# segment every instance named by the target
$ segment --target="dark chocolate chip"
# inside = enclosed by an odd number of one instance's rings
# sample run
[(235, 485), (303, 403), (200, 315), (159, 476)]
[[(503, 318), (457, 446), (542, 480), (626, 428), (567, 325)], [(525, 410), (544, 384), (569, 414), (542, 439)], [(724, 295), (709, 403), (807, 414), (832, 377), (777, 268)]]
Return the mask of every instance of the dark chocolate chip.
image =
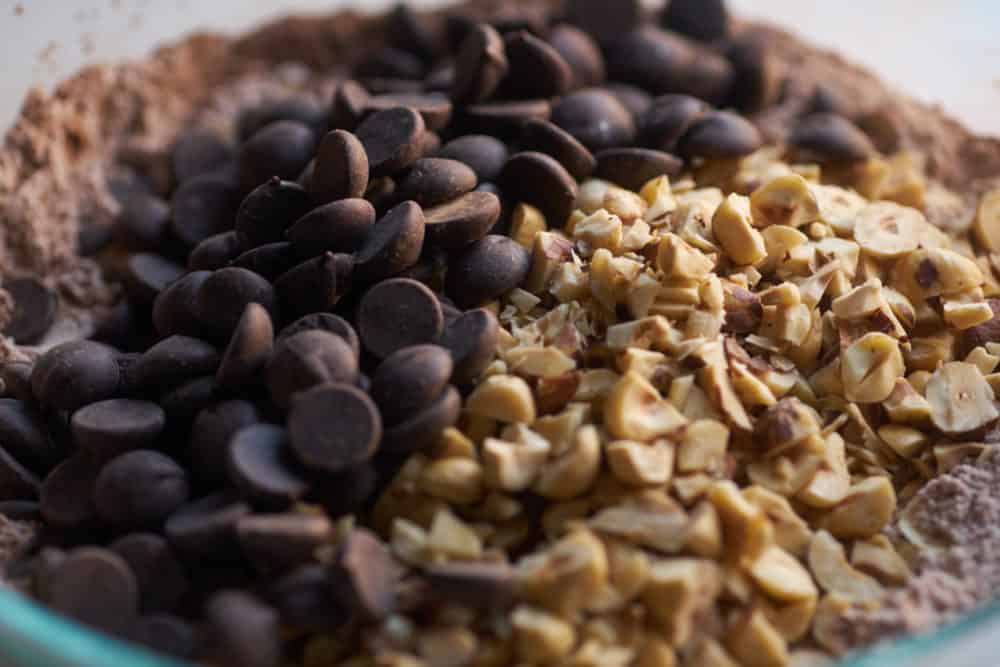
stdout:
[(60, 409), (71, 411), (81, 406), (112, 397), (119, 389), (120, 375), (116, 351), (108, 346), (90, 341), (72, 341), (52, 348), (37, 360), (32, 370), (31, 381), (34, 394), (42, 403)]
[(604, 88), (615, 97), (630, 113), (635, 120), (644, 113), (652, 104), (653, 98), (645, 91), (635, 86), (629, 84), (618, 82), (610, 82)]
[(97, 255), (107, 249), (115, 239), (116, 227), (105, 223), (86, 219), (80, 219), (76, 239), (76, 251), (82, 257), (91, 257)]
[(420, 156), (421, 158), (434, 157), (434, 154), (442, 147), (442, 140), (439, 134), (428, 130), (424, 134), (422, 138)]
[(317, 139), (312, 129), (299, 121), (281, 120), (267, 125), (258, 130), (241, 146), (239, 154), (239, 176), (240, 184), (244, 192), (249, 192), (276, 176), (284, 180), (295, 180), (315, 154)]
[(176, 190), (171, 200), (171, 211), (170, 230), (175, 237), (188, 247), (192, 248), (208, 237), (231, 228), (234, 216), (240, 204), (240, 195), (238, 186), (229, 179), (214, 172), (188, 180)]
[(337, 473), (366, 462), (374, 455), (382, 436), (382, 423), (378, 409), (368, 395), (353, 386), (341, 383), (321, 385), (300, 393), (292, 399), (288, 420), (288, 428), (291, 447), (298, 460), (309, 469), (330, 473)]
[(368, 156), (360, 140), (354, 135), (344, 130), (334, 130), (326, 135), (320, 143), (317, 153), (315, 165), (309, 184), (309, 191), (320, 204), (342, 199), (363, 197), (367, 188), (369, 179), (369, 165)]
[(360, 249), (370, 234), (376, 218), (375, 208), (368, 200), (357, 198), (337, 200), (314, 209), (293, 224), (287, 231), (287, 239), (294, 243), (302, 256), (306, 257), (318, 255), (327, 251), (350, 253)]
[(577, 194), (577, 182), (560, 163), (551, 157), (541, 153), (528, 151), (513, 155), (504, 166), (499, 179), (499, 184), (505, 195), (516, 201), (532, 204), (540, 209), (552, 227), (562, 227), (568, 219), (573, 210)]
[(620, 148), (602, 151), (597, 154), (597, 177), (617, 184), (629, 190), (638, 191), (650, 180), (665, 175), (673, 178), (679, 175), (685, 163), (679, 158), (663, 151), (639, 148)]
[(573, 70), (557, 50), (541, 39), (526, 31), (519, 31), (505, 35), (504, 40), (509, 67), (509, 73), (503, 83), (502, 89), (506, 96), (521, 99), (544, 98), (555, 97), (566, 93), (571, 88), (573, 81)]
[(357, 317), (358, 328), (363, 346), (378, 358), (383, 359), (400, 349), (414, 345), (436, 341), (443, 331), (443, 316), (440, 305), (433, 292), (424, 285), (411, 279), (397, 278), (384, 281), (371, 288), (362, 298)]
[(371, 97), (367, 100), (367, 112), (374, 112), (382, 111), (400, 107), (407, 107), (416, 111), (422, 116), (427, 130), (434, 132), (445, 128), (450, 121), (453, 109), (451, 101), (444, 95), (437, 93), (388, 93)]
[(31, 376), (33, 364), (25, 361), (8, 361), (0, 365), (0, 382), (2, 382), (2, 393), (4, 397), (17, 399), (21, 401), (32, 402), (35, 398), (31, 385)]
[(395, 589), (398, 568), (388, 548), (372, 532), (356, 527), (341, 543), (333, 573), (333, 584), (344, 600), (363, 620), (382, 620), (394, 610), (396, 605)]
[(453, 140), (446, 144), (436, 153), (436, 157), (457, 160), (466, 164), (474, 171), (479, 181), (492, 181), (498, 176), (509, 155), (508, 148), (504, 143), (493, 137), (484, 135), (466, 135)]
[(137, 614), (139, 602), (139, 590), (135, 576), (124, 559), (109, 550), (93, 547), (81, 547), (68, 553), (64, 560), (47, 573), (45, 588), (47, 593), (45, 601), (56, 611), (86, 625), (111, 633), (121, 635), (128, 631)]
[(876, 151), (868, 136), (846, 118), (832, 113), (820, 112), (811, 114), (798, 122), (791, 130), (787, 139), (789, 145), (810, 158), (822, 163), (835, 162), (857, 162), (865, 160)]
[[(0, 503), (0, 514), (10, 520), (17, 521), (24, 521), (37, 522), (42, 521), (41, 506), (38, 501), (28, 500), (2, 500)], [(6, 574), (10, 581), (9, 570)]]
[(426, 24), (422, 16), (415, 12), (407, 3), (399, 3), (388, 13), (385, 20), (387, 33), (391, 42), (395, 47), (409, 51), (426, 63), (430, 63), (434, 61), (440, 51), (439, 45), (435, 35)]
[(703, 42), (710, 42), (726, 38), (729, 33), (729, 17), (724, 0), (670, 0), (662, 18), (662, 23), (666, 28)]
[(602, 85), (606, 78), (606, 71), (603, 56), (598, 45), (592, 37), (585, 32), (569, 24), (560, 24), (553, 28), (548, 37), (548, 42), (563, 58), (569, 65), (573, 73), (571, 89)]
[(708, 158), (727, 158), (740, 157), (751, 153), (760, 148), (763, 142), (762, 136), (755, 126), (742, 117), (734, 113), (723, 111), (713, 111), (706, 114), (692, 124), (678, 141), (677, 152), (686, 159), (697, 157)]
[(694, 123), (710, 110), (709, 106), (699, 99), (686, 95), (665, 95), (655, 99), (649, 109), (639, 117), (639, 140), (643, 146), (668, 152), (675, 150), (677, 142)]
[(572, 135), (553, 123), (546, 121), (534, 120), (526, 123), (519, 144), (522, 150), (544, 153), (554, 158), (576, 179), (582, 180), (590, 176), (596, 166), (595, 158), (587, 148)]
[(308, 212), (314, 205), (309, 195), (298, 183), (272, 178), (253, 190), (242, 202), (236, 215), (235, 229), (242, 248), (246, 250), (259, 246), (284, 240), (285, 229)]
[(235, 267), (228, 267), (213, 272), (202, 284), (196, 298), (196, 309), (200, 320), (216, 335), (228, 338), (238, 323), (247, 304), (255, 302), (265, 308), (274, 320), (277, 309), (277, 297), (273, 286), (263, 277), (246, 269)]
[(234, 435), (229, 446), (228, 471), (230, 480), (251, 502), (265, 506), (281, 508), (302, 497), (309, 488), (309, 483), (293, 466), (288, 457), (288, 436), (284, 428), (268, 424), (256, 424), (243, 429)]
[(126, 535), (109, 544), (108, 548), (126, 561), (135, 575), (140, 593), (140, 608), (144, 613), (174, 610), (191, 586), (183, 568), (165, 539), (158, 534), (146, 532), (138, 532)]
[(560, 100), (554, 107), (552, 113), (552, 122), (573, 136), (591, 151), (597, 151), (609, 148), (630, 145), (635, 137), (636, 129), (632, 115), (628, 110), (614, 95), (604, 89), (590, 88), (574, 92)]
[(192, 468), (198, 478), (205, 483), (216, 484), (225, 480), (227, 473), (228, 450), (233, 436), (243, 429), (258, 423), (261, 419), (257, 408), (253, 403), (243, 400), (227, 400), (206, 407), (198, 412), (191, 429), (189, 456), (192, 462)]
[(132, 375), (136, 386), (146, 391), (165, 390), (201, 375), (214, 374), (220, 362), (220, 356), (216, 347), (200, 339), (175, 334), (161, 341), (147, 350), (138, 360), (132, 368)]
[(216, 388), (214, 375), (207, 375), (190, 380), (161, 395), (159, 401), (167, 416), (168, 424), (181, 428), (191, 423), (199, 412), (213, 403), (216, 399)]
[(367, 154), (372, 175), (377, 176), (390, 175), (410, 165), (420, 157), (422, 146), (422, 136), (425, 131), (425, 124), (421, 115), (412, 109), (404, 107), (400, 107), (374, 113), (367, 117), (356, 130), (357, 137), (363, 145)]
[(514, 603), (517, 589), (516, 573), (511, 566), (502, 562), (452, 562), (448, 563), (431, 564), (425, 572), (426, 580), (433, 595), (441, 600), (477, 609), (499, 611), (506, 609)]
[(185, 271), (184, 267), (173, 262), (160, 255), (151, 253), (139, 253), (130, 255), (126, 262), (123, 278), (125, 289), (131, 298), (142, 304), (151, 304), (160, 292), (183, 275)]
[(376, 223), (369, 237), (356, 256), (355, 274), (361, 282), (374, 282), (397, 274), (415, 264), (419, 258), (425, 235), (425, 220), (420, 206), (413, 201), (406, 201), (393, 208)]
[(386, 426), (392, 426), (423, 410), (439, 396), (451, 378), (453, 367), (451, 356), (447, 350), (436, 345), (424, 344), (401, 349), (386, 358), (378, 367), (372, 377), (370, 395), (379, 408)]
[(134, 529), (144, 527), (159, 527), (166, 518), (187, 501), (190, 490), (186, 472), (172, 459), (159, 452), (150, 450), (136, 450), (124, 454), (110, 461), (103, 467), (96, 480), (94, 490), (94, 503), (99, 517), (119, 529)]
[(110, 399), (88, 405), (76, 411), (71, 418), (71, 428), (75, 444), (97, 461), (106, 461), (128, 451), (153, 447), (166, 426), (166, 414), (160, 406), (153, 402), (130, 399)]
[(435, 444), (444, 430), (457, 422), (461, 409), (461, 395), (449, 384), (429, 406), (392, 427), (386, 429), (382, 442), (382, 450), (390, 454), (401, 455), (425, 450)]
[(415, 80), (423, 77), (426, 72), (426, 67), (422, 60), (407, 51), (391, 47), (384, 47), (371, 54), (355, 67), (355, 73), (362, 78)]
[(320, 330), (335, 334), (343, 339), (351, 348), (356, 358), (360, 356), (360, 341), (354, 329), (348, 321), (333, 313), (314, 313), (302, 317), (282, 329), (278, 335), (278, 342), (298, 333), (311, 330)]
[(330, 575), (326, 568), (315, 564), (301, 566), (277, 580), (269, 588), (268, 598), (277, 608), (281, 616), (282, 624), (298, 631), (321, 632), (335, 630), (349, 621), (350, 617), (349, 611), (337, 597), (330, 584)]
[(499, 338), (499, 324), (496, 318), (490, 311), (483, 309), (477, 309), (466, 312), (449, 324), (441, 340), (441, 344), (451, 353), (454, 364), (452, 382), (462, 386), (469, 384), (477, 380), (496, 355)]
[(378, 480), (376, 466), (369, 462), (333, 475), (324, 475), (322, 484), (316, 485), (312, 490), (311, 500), (323, 506), (330, 517), (338, 517), (360, 511), (376, 491)]
[(280, 99), (270, 100), (241, 112), (237, 120), (237, 132), (240, 142), (246, 141), (264, 127), (280, 121), (294, 121), (315, 129), (321, 129), (325, 124), (325, 118), (326, 110), (317, 102), (304, 96), (299, 95)]
[(204, 281), (211, 275), (211, 271), (193, 271), (176, 280), (160, 291), (153, 303), (152, 320), (157, 332), (162, 336), (168, 336), (176, 334), (199, 335), (204, 328), (198, 316), (196, 308), (196, 297)]
[(216, 383), (219, 388), (234, 391), (238, 391), (254, 384), (260, 373), (266, 366), (273, 348), (274, 334), (272, 319), (266, 309), (255, 303), (249, 303), (246, 308), (226, 348), (216, 373)]
[(538, 100), (526, 100), (483, 103), (464, 107), (456, 119), (457, 129), (464, 134), (487, 134), (503, 140), (514, 140), (519, 136), (526, 121), (532, 119), (548, 120), (552, 113), (552, 106), (548, 100), (540, 99)]
[(329, 543), (334, 536), (334, 527), (329, 519), (321, 514), (291, 512), (276, 514), (261, 514), (244, 517), (237, 523), (237, 534), (244, 553), (257, 569), (263, 572), (284, 571), (313, 561), (317, 548)]
[(4, 398), (0, 400), (0, 444), (16, 459), (33, 471), (44, 474), (60, 461), (64, 455), (62, 448), (50, 437), (44, 416), (31, 404), (20, 400)]
[(250, 508), (245, 503), (237, 501), (231, 494), (217, 493), (186, 504), (168, 518), (164, 527), (164, 532), (170, 544), (179, 555), (195, 563), (202, 559), (210, 561), (231, 561), (239, 558), (240, 552), (236, 531), (236, 526), (239, 520), (250, 514)]
[(42, 483), (36, 475), (25, 467), (3, 448), (0, 446), (0, 500), (36, 500), (42, 492)]
[(196, 129), (186, 131), (181, 134), (173, 145), (171, 152), (171, 161), (175, 182), (183, 183), (193, 178), (220, 168), (232, 159), (233, 151), (229, 144), (212, 131)]
[(617, 0), (613, 3), (606, 0), (571, 0), (567, 5), (566, 9), (568, 21), (601, 40), (609, 39), (628, 31), (640, 24), (642, 17), (642, 8), (639, 0)]
[(171, 216), (170, 206), (162, 199), (154, 194), (140, 191), (131, 194), (124, 200), (114, 228), (114, 237), (128, 249), (133, 251), (158, 250), (166, 238)]
[(508, 237), (491, 235), (473, 244), (452, 260), (446, 279), (446, 293), (459, 307), (465, 309), (477, 307), (495, 299), (523, 283), (530, 268), (530, 252)]
[(96, 509), (93, 502), (93, 491), (100, 468), (99, 464), (86, 455), (78, 453), (59, 464), (47, 475), (40, 489), (41, 513), (47, 524), (59, 529), (74, 530), (90, 525), (97, 518)]
[(609, 77), (614, 80), (635, 85), (654, 95), (673, 93), (692, 94), (714, 103), (724, 102), (729, 93), (732, 82), (732, 68), (723, 57), (710, 50), (700, 47), (681, 36), (649, 25), (618, 36), (609, 44), (605, 53)]
[(232, 260), (240, 254), (241, 244), (235, 231), (227, 231), (209, 237), (197, 245), (188, 256), (188, 269), (193, 270), (205, 270), (209, 271), (219, 269), (229, 265)]
[(156, 613), (141, 616), (134, 621), (128, 633), (128, 637), (131, 641), (163, 654), (184, 660), (190, 660), (194, 658), (198, 648), (198, 639), (194, 628), (189, 623), (174, 615), (162, 613)]
[(509, 67), (503, 37), (492, 27), (485, 24), (479, 24), (470, 28), (462, 41), (456, 60), (456, 68), (451, 90), (452, 99), (461, 104), (476, 104), (489, 99), (507, 74)]
[(765, 38), (748, 33), (734, 38), (726, 48), (725, 53), (733, 68), (733, 80), (730, 103), (743, 112), (759, 112), (778, 103), (783, 75), (782, 63), (774, 56)]
[(282, 306), (282, 312), (291, 317), (296, 317), (315, 312), (328, 310), (334, 307), (339, 300), (343, 290), (338, 291), (338, 276), (337, 256), (328, 252), (301, 263), (276, 279), (274, 284)]
[(278, 613), (272, 608), (247, 592), (232, 590), (224, 590), (211, 595), (205, 606), (205, 613), (210, 639), (213, 662), (221, 667), (278, 667), (281, 663), (281, 638)]
[(459, 249), (483, 238), (495, 225), (501, 214), (501, 202), (497, 196), (488, 192), (471, 192), (457, 199), (425, 211), (425, 227), (427, 241), (436, 246), (447, 249)]
[(297, 264), (302, 259), (292, 242), (276, 242), (262, 245), (247, 251), (243, 253), (233, 260), (233, 266), (246, 269), (258, 274), (269, 280), (276, 278)]
[(473, 190), (477, 183), (477, 177), (473, 170), (462, 162), (443, 158), (422, 158), (413, 164), (398, 182), (395, 194), (400, 200), (411, 200), (423, 207), (431, 207), (451, 201)]
[(369, 94), (362, 84), (352, 80), (346, 80), (340, 84), (333, 98), (330, 121), (330, 129), (340, 129), (353, 131), (364, 117)]
[(321, 384), (335, 382), (353, 384), (358, 378), (358, 359), (350, 345), (338, 335), (319, 329), (301, 331), (294, 335), (279, 339), (266, 371), (269, 391), (276, 405), (283, 408), (289, 407), (293, 394)]

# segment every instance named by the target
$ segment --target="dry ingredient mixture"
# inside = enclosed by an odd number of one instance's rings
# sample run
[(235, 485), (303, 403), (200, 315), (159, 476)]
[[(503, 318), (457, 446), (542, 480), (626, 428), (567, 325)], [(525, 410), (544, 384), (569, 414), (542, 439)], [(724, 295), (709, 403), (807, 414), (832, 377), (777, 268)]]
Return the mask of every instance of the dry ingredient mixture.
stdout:
[[(1000, 190), (993, 189), (1000, 149), (907, 102), (859, 111), (850, 96), (875, 84), (834, 57), (812, 55), (786, 37), (731, 22), (720, 2), (674, 0), (662, 13), (646, 16), (635, 2), (574, 1), (555, 13), (537, 3), (473, 3), (460, 12), (422, 17), (401, 6), (381, 20), (345, 15), (326, 26), (292, 20), (231, 45), (204, 36), (132, 68), (91, 70), (53, 98), (32, 97), (0, 158), (5, 343), (0, 406), (0, 551), (10, 581), (82, 623), (177, 657), (231, 665), (557, 665), (624, 667), (812, 665), (895, 633), (925, 630), (992, 597), (1000, 585), (997, 430), (1000, 351)], [(264, 66), (261, 54), (308, 64)]]

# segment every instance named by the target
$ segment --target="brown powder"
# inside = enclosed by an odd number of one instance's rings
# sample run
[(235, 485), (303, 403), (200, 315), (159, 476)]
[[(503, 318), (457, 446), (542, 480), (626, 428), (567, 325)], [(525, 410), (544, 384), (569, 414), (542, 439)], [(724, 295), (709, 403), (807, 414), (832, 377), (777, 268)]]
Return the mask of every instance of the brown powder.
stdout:
[(917, 534), (929, 546), (920, 554), (915, 574), (906, 587), (891, 591), (876, 609), (854, 606), (847, 612), (840, 629), (844, 650), (900, 635), (927, 631), (997, 597), (1000, 592), (1000, 489), (1000, 449), (992, 448), (979, 461), (961, 465), (931, 481), (918, 492), (901, 514), (912, 528), (896, 523), (902, 536)]

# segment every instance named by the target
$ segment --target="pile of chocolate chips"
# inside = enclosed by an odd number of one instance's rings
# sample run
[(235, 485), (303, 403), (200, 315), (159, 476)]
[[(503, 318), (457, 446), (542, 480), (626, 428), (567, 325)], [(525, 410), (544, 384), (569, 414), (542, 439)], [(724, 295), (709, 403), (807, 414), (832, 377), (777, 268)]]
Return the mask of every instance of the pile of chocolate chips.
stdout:
[[(316, 548), (332, 542), (340, 518), (355, 513), (360, 526), (375, 497), (409, 454), (425, 449), (460, 418), (461, 398), (494, 358), (500, 327), (487, 305), (523, 282), (531, 269), (530, 251), (506, 235), (515, 203), (532, 204), (557, 228), (573, 211), (579, 180), (597, 176), (633, 190), (660, 174), (677, 175), (694, 160), (746, 156), (763, 144), (757, 129), (740, 115), (773, 103), (779, 81), (764, 44), (729, 33), (727, 13), (717, 0), (674, 0), (661, 16), (644, 15), (637, 0), (575, 0), (561, 13), (512, 15), (481, 23), (456, 10), (439, 31), (402, 5), (383, 19), (391, 44), (360, 59), (352, 80), (341, 81), (326, 110), (290, 98), (243, 111), (232, 139), (195, 128), (178, 138), (169, 160), (174, 185), (168, 197), (134, 185), (119, 189), (124, 207), (107, 253), (131, 252), (118, 267), (127, 296), (91, 340), (61, 344), (31, 363), (9, 363), (0, 370), (6, 395), (0, 402), (0, 513), (43, 523), (32, 550), (10, 566), (7, 578), (26, 581), (38, 599), (78, 621), (178, 657), (231, 665), (269, 667), (297, 654), (294, 638), (360, 621), (384, 603), (394, 563), (385, 546), (362, 527), (351, 528), (335, 553), (318, 560)], [(822, 114), (806, 119), (790, 141), (833, 160), (869, 151), (865, 137), (840, 117)], [(53, 319), (51, 300), (16, 296), (18, 337), (35, 340)]]

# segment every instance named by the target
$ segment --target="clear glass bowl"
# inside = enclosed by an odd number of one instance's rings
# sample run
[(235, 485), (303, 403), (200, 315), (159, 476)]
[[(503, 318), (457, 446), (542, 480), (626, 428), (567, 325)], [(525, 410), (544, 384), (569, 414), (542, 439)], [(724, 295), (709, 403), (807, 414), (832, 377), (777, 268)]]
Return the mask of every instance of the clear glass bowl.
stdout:
[[(0, 666), (12, 667), (183, 667), (182, 663), (162, 657), (125, 643), (107, 638), (52, 613), (17, 593), (0, 589)], [(980, 652), (970, 653), (970, 639), (985, 632), (991, 637), (1000, 637), (994, 626), (1000, 627), (1000, 601), (928, 634), (881, 645), (870, 651), (847, 658), (836, 667), (923, 667), (931, 665), (949, 667), (994, 667), (1000, 663), (1000, 639), (990, 640), (991, 649), (984, 657)]]

